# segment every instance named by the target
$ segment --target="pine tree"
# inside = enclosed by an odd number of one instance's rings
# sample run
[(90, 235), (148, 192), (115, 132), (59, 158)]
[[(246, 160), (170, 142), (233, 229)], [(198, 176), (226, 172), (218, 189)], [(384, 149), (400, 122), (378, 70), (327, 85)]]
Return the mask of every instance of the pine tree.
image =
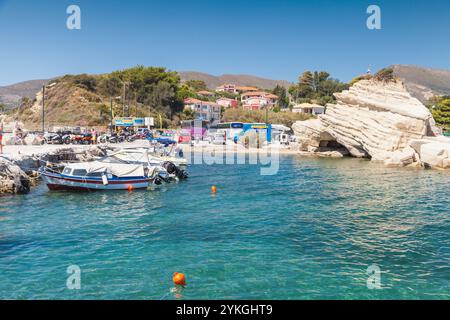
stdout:
[(437, 100), (437, 102), (435, 106), (432, 110), (432, 114), (435, 120), (438, 125), (450, 130), (450, 96), (446, 96)]

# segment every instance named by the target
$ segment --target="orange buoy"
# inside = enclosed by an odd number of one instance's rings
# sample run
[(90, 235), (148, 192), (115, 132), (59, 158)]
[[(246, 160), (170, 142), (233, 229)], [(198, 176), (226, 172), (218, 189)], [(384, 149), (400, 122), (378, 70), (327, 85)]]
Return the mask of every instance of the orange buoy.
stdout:
[(211, 188), (211, 192), (215, 194), (216, 192), (217, 194), (217, 188), (214, 184)]
[(133, 189), (133, 186), (131, 185), (128, 186), (128, 190), (130, 193)]
[(185, 286), (186, 284), (186, 279), (184, 274), (182, 273), (175, 272), (173, 275), (173, 281), (175, 285)]

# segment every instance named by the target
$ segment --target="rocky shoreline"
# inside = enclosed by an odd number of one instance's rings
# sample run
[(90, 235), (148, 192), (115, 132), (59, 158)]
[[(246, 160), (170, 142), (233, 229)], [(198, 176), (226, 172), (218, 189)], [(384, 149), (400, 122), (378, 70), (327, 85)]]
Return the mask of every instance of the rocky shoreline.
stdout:
[(14, 162), (4, 158), (0, 158), (0, 194), (25, 194), (29, 192), (31, 187), (31, 179), (30, 175), (28, 175), (16, 164)]
[(28, 193), (37, 180), (39, 175), (37, 171), (42, 165), (65, 163), (66, 162), (80, 162), (91, 161), (99, 157), (106, 156), (107, 152), (110, 148), (106, 146), (94, 146), (87, 149), (79, 148), (62, 148), (40, 154), (24, 155), (10, 156), (0, 155), (0, 194), (24, 194)]

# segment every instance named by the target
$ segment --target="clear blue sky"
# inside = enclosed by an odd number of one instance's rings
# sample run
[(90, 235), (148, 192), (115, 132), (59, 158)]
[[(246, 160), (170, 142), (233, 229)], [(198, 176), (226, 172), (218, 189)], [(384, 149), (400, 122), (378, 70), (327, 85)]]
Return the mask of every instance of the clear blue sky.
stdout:
[[(271, 78), (295, 81), (300, 73), (307, 69), (328, 71), (335, 77), (347, 82), (354, 76), (365, 72), (369, 64), (375, 70), (391, 64), (411, 64), (450, 69), (450, 2), (446, 0), (415, 1), (411, 0), (363, 1), (337, 0), (333, 1), (317, 0), (304, 1), (300, 0), (168, 0), (130, 1), (100, 0), (0, 0), (0, 86), (30, 79), (48, 78), (70, 73), (102, 73), (137, 65), (162, 66), (179, 71), (201, 71), (217, 75), (228, 73), (251, 74)], [(366, 29), (366, 9), (371, 4), (378, 4), (382, 10), (382, 30), (374, 31)], [(82, 15), (82, 30), (71, 31), (66, 28), (66, 8), (72, 4), (80, 5)]]

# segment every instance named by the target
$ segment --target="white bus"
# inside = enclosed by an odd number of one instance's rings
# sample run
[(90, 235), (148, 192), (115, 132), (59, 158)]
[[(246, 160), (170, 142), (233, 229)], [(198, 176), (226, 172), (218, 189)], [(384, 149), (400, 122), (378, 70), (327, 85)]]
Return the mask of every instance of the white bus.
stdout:
[(226, 132), (226, 135), (227, 139), (233, 140), (234, 138), (240, 134), (243, 130), (244, 124), (239, 122), (230, 122), (228, 123), (220, 123), (215, 126), (218, 132)]

